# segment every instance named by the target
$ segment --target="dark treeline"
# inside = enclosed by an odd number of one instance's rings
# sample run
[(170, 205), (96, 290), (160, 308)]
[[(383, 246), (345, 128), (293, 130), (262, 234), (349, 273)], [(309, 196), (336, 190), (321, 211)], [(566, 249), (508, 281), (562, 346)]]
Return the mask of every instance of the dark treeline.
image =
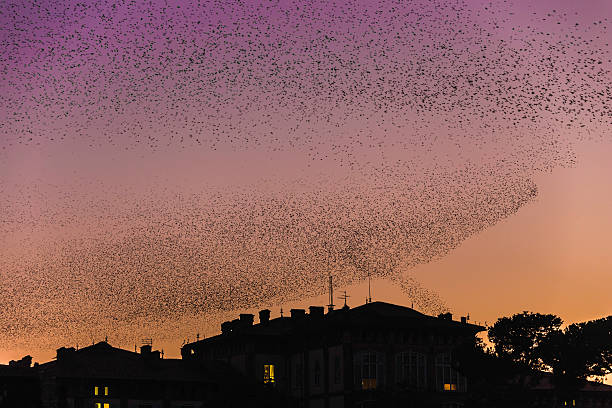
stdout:
[(455, 361), (458, 370), (464, 373), (471, 381), (467, 407), (503, 407), (532, 406), (537, 393), (533, 390), (541, 390), (542, 380), (546, 378), (551, 384), (549, 401), (550, 406), (572, 406), (579, 397), (580, 391), (591, 381), (601, 381), (605, 375), (612, 373), (612, 316), (586, 322), (572, 324), (562, 329), (562, 319), (552, 314), (531, 313), (526, 311), (509, 317), (499, 318), (495, 324), (488, 329), (488, 337), (493, 346), (487, 348), (483, 341), (477, 338), (473, 344), (468, 344), (458, 349)]

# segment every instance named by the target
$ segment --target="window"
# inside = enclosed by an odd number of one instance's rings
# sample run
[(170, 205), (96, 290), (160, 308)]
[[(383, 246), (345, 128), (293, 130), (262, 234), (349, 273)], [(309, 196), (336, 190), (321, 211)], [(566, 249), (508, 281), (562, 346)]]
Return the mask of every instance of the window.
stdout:
[(102, 408), (102, 404), (100, 403), (96, 403), (96, 408)]
[(104, 388), (104, 395), (107, 396), (109, 395), (109, 388), (110, 387), (106, 386)]
[(413, 388), (417, 388), (421, 389), (426, 387), (427, 383), (426, 369), (427, 365), (426, 354), (414, 351), (407, 351), (396, 354), (396, 379), (397, 383), (407, 385)]
[(317, 360), (315, 361), (314, 370), (314, 384), (315, 386), (319, 386), (321, 381), (321, 368), (319, 360)]
[(303, 386), (303, 366), (301, 361), (297, 361), (295, 367), (295, 386), (299, 388)]
[(99, 388), (100, 387), (96, 386), (94, 388), (94, 395), (97, 396), (99, 395)]
[(274, 384), (275, 382), (275, 366), (270, 364), (268, 365), (264, 365), (264, 383), (267, 384)]
[(384, 365), (383, 362), (383, 353), (368, 351), (364, 352), (355, 353), (354, 362), (355, 383), (363, 389), (366, 390), (375, 389), (380, 386), (383, 382)]
[(103, 406), (103, 408), (110, 408), (110, 404), (108, 403), (104, 403)]
[(334, 384), (340, 384), (341, 380), (341, 363), (340, 358), (339, 356), (335, 356), (334, 361)]
[(463, 392), (467, 391), (467, 381), (465, 377), (459, 373), (452, 367), (451, 360), (451, 356), (449, 352), (437, 354), (435, 359), (436, 379), (436, 385), (438, 390), (443, 391), (459, 391)]

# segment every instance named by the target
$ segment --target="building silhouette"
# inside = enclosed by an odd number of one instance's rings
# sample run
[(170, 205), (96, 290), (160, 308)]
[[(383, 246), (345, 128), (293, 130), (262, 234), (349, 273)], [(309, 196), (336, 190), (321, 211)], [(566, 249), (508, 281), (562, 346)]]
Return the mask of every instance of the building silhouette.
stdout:
[(7, 407), (35, 408), (40, 406), (40, 390), (37, 372), (35, 368), (31, 366), (32, 362), (32, 357), (28, 355), (17, 361), (12, 361), (7, 365), (0, 365), (0, 408)]
[(453, 366), (453, 351), (457, 346), (474, 340), (474, 336), (485, 328), (468, 323), (464, 317), (460, 322), (452, 320), (451, 314), (443, 314), (437, 317), (428, 316), (410, 308), (382, 302), (373, 302), (354, 308), (345, 307), (325, 313), (323, 307), (311, 306), (308, 313), (302, 309), (293, 309), (290, 316), (271, 319), (269, 310), (259, 311), (259, 323), (254, 324), (254, 315), (241, 313), (239, 319), (222, 323), (220, 335), (183, 345), (181, 353), (184, 360), (201, 362), (224, 361), (245, 375), (261, 382), (291, 397), (296, 406), (314, 408), (419, 406), (457, 407), (461, 405), (469, 385), (468, 380)]
[[(488, 366), (501, 368), (483, 376), (478, 360), (461, 358), (461, 347), (473, 348), (476, 334), (485, 328), (469, 323), (465, 317), (455, 322), (449, 312), (436, 317), (423, 314), (411, 308), (382, 302), (369, 302), (351, 309), (347, 306), (337, 310), (312, 305), (308, 311), (293, 308), (289, 315), (272, 318), (269, 310), (260, 310), (257, 324), (253, 314), (241, 314), (239, 318), (221, 324), (221, 334), (184, 345), (181, 350), (182, 359), (166, 359), (147, 342), (136, 352), (113, 347), (105, 341), (80, 349), (60, 347), (54, 360), (32, 366), (31, 356), (0, 366), (0, 408), (179, 408), (234, 407), (365, 408), (374, 407), (498, 408), (511, 406), (538, 407), (551, 406), (612, 408), (612, 387), (588, 382), (570, 398), (560, 399), (552, 374), (535, 371), (519, 373), (504, 365)], [(471, 372), (474, 377), (472, 383), (462, 372)], [(526, 375), (531, 381), (517, 381)]]
[[(41, 394), (40, 399), (42, 408), (197, 408), (213, 406), (226, 407), (241, 407), (248, 402), (253, 406), (261, 406), (258, 401), (274, 401), (273, 397), (261, 393), (262, 387), (246, 379), (226, 364), (219, 362), (209, 362), (203, 363), (178, 359), (164, 359), (158, 351), (153, 351), (150, 344), (142, 346), (139, 353), (113, 347), (105, 341), (78, 350), (64, 347), (57, 350), (56, 360), (39, 365), (36, 369), (39, 377)], [(240, 389), (241, 393), (236, 393), (235, 389)]]

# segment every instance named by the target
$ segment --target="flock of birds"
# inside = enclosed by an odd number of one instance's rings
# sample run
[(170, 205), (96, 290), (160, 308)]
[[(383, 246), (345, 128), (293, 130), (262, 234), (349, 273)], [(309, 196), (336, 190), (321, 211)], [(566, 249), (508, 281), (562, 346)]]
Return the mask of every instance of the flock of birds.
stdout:
[(146, 155), (174, 149), (226, 155), (230, 161), (233, 153), (268, 155), (300, 154), (308, 158), (306, 167), (278, 177), (239, 187), (178, 189), (168, 180), (144, 192), (102, 182), (92, 189), (92, 180), (71, 180), (60, 186), (15, 183), (0, 173), (0, 290), (0, 343), (53, 348), (59, 342), (113, 334), (118, 342), (128, 344), (139, 336), (171, 339), (227, 312), (277, 304), (324, 293), (329, 272), (339, 287), (359, 282), (369, 275), (395, 280), (421, 310), (435, 314), (448, 308), (435, 293), (419, 286), (405, 271), (443, 256), (467, 238), (515, 213), (538, 194), (531, 177), (536, 172), (574, 164), (572, 145), (586, 138), (604, 138), (612, 120), (611, 64), (608, 41), (610, 21), (606, 16), (586, 22), (560, 9), (515, 16), (516, 7), (502, 0), (473, 5), (465, 0), (297, 1), (105, 1), (27, 2), (0, 0), (0, 161), (25, 149), (73, 148), (84, 144), (91, 150), (111, 148)]

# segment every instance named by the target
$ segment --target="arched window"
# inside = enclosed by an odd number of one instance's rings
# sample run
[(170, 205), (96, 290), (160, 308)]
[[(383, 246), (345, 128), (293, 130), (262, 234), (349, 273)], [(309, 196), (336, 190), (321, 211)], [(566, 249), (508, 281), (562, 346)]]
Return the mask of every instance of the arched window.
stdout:
[(426, 354), (415, 351), (404, 351), (406, 352), (401, 352), (396, 355), (396, 381), (400, 384), (406, 385), (412, 388), (417, 388), (421, 389), (427, 387), (427, 358)]
[(355, 384), (365, 390), (374, 389), (381, 387), (384, 380), (384, 353), (373, 351), (363, 351), (355, 354), (354, 357), (354, 366)]
[(435, 359), (436, 381), (436, 388), (440, 391), (454, 391), (467, 392), (467, 382), (466, 377), (459, 373), (452, 367), (451, 356), (450, 352), (437, 354)]

